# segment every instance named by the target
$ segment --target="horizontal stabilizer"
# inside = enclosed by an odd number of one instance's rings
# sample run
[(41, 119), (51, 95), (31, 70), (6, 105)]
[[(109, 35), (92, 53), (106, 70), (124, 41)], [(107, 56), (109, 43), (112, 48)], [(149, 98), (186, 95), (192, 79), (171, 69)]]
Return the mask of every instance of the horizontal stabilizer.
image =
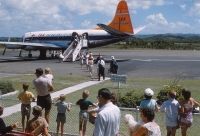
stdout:
[(97, 24), (97, 26), (98, 26), (102, 29), (114, 36), (130, 36), (130, 34), (122, 32), (119, 31), (112, 28), (111, 27), (104, 24)]
[(146, 28), (146, 26), (142, 26), (142, 27), (135, 28), (134, 34), (136, 34), (140, 32), (144, 29)]

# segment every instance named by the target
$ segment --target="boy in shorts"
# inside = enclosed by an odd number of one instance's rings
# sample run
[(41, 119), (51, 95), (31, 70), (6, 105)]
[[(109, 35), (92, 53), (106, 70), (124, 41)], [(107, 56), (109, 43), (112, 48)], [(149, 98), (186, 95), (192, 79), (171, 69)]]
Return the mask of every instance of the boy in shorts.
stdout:
[(65, 101), (65, 97), (62, 93), (62, 96), (61, 94), (58, 100), (60, 100), (54, 105), (57, 106), (57, 111), (58, 111), (56, 120), (57, 124), (57, 134), (58, 136), (60, 126), (61, 124), (61, 136), (63, 136), (64, 128), (64, 123), (66, 123), (66, 110), (69, 111), (70, 111), (70, 104), (63, 101)]
[(31, 110), (31, 102), (34, 101), (35, 101), (35, 100), (34, 96), (32, 92), (28, 91), (29, 85), (25, 83), (21, 86), (23, 86), (23, 92), (21, 92), (18, 96), (18, 98), (21, 102), (21, 110), (22, 120), (21, 120), (23, 132), (25, 128), (25, 116), (27, 120), (26, 121), (26, 126), (28, 121), (29, 121)]
[(89, 105), (90, 106), (97, 106), (90, 101), (88, 100), (87, 99), (89, 95), (89, 91), (87, 90), (85, 90), (82, 94), (82, 99), (80, 99), (76, 102), (77, 103), (75, 104), (80, 106), (79, 119), (79, 135), (81, 136), (85, 136), (87, 122), (89, 117), (88, 112)]

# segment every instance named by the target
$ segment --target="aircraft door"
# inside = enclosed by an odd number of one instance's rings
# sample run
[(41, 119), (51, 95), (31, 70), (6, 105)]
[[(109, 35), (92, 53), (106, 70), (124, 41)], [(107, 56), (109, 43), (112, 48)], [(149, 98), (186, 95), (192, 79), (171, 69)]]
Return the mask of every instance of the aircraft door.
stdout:
[(88, 47), (88, 33), (84, 33), (82, 34), (83, 46), (81, 47), (86, 48)]
[(72, 43), (75, 39), (79, 38), (78, 39), (80, 38), (77, 32), (73, 32), (71, 37), (71, 41)]

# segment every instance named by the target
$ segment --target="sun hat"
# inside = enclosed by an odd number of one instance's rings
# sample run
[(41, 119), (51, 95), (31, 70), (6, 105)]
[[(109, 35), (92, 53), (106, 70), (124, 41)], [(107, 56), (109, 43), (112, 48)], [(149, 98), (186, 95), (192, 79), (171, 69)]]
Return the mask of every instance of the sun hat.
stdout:
[(154, 95), (154, 91), (150, 88), (146, 88), (144, 91), (144, 94), (147, 96), (153, 96)]

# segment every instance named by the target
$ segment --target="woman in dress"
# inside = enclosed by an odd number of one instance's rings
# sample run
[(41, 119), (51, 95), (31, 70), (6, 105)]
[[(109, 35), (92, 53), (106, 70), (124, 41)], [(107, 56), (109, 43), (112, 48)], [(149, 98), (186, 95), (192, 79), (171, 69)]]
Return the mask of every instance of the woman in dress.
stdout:
[(194, 107), (200, 106), (200, 102), (199, 104), (195, 99), (191, 98), (191, 92), (188, 90), (183, 89), (182, 92), (183, 100), (180, 101), (180, 107), (181, 105), (180, 114), (180, 123), (182, 136), (186, 136), (187, 134), (187, 130), (192, 124), (193, 118), (192, 114), (193, 108)]
[(154, 110), (146, 108), (147, 109), (141, 109), (140, 113), (141, 119), (141, 123), (140, 123), (141, 125), (135, 132), (130, 135), (132, 136), (161, 136), (161, 133), (160, 128), (156, 122), (154, 120), (155, 115)]

